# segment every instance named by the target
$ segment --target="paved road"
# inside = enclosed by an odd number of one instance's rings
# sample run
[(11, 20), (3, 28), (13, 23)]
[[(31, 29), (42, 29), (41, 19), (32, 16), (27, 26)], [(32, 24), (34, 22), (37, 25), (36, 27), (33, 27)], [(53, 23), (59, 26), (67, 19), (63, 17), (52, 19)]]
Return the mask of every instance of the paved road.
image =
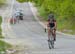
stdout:
[(14, 6), (14, 10), (12, 11), (15, 11), (15, 8), (22, 8), (24, 11), (24, 20), (19, 22), (19, 23), (12, 25), (11, 26), (12, 30), (16, 36), (14, 37), (16, 38), (12, 39), (13, 41), (14, 39), (16, 44), (16, 41), (21, 43), (19, 43), (19, 44), (24, 46), (25, 48), (22, 53), (25, 54), (25, 53), (32, 54), (51, 54), (49, 53), (54, 54), (75, 54), (75, 38), (67, 37), (66, 37), (63, 35), (61, 35), (57, 34), (57, 40), (55, 44), (55, 49), (50, 50), (48, 47), (47, 38), (47, 33), (44, 32), (44, 30), (43, 25), (42, 27), (34, 17), (32, 12), (28, 3), (18, 4), (20, 3), (15, 2)]

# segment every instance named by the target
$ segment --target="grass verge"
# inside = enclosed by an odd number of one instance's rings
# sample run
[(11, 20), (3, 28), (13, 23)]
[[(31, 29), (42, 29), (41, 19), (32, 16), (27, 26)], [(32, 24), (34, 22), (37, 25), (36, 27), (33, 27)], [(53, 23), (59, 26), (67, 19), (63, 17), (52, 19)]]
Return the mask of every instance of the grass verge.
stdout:
[[(3, 54), (1, 53), (6, 51), (5, 50), (12, 47), (11, 45), (1, 40), (0, 41), (0, 54)], [(0, 39), (3, 38), (2, 34), (2, 30), (1, 26), (2, 22), (2, 17), (0, 15)]]
[(2, 17), (0, 15), (0, 38), (3, 38), (2, 34), (2, 30), (1, 26), (2, 22)]
[(1, 53), (7, 51), (5, 50), (11, 48), (13, 46), (1, 40), (0, 41), (0, 54), (3, 54)]

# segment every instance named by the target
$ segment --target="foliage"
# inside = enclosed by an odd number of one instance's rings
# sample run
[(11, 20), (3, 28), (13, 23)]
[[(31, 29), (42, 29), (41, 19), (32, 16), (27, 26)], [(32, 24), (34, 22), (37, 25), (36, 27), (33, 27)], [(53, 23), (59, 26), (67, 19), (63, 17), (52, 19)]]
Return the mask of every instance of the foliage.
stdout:
[(21, 3), (31, 1), (32, 3), (32, 0), (15, 0)]
[(1, 26), (2, 22), (2, 17), (0, 15), (0, 38), (4, 38), (2, 36), (2, 30)]
[[(74, 33), (75, 31), (75, 0), (32, 0), (35, 2), (36, 6), (40, 7), (39, 8), (40, 15), (44, 18), (47, 19), (48, 14), (49, 16), (50, 11), (54, 11), (53, 12), (55, 15), (56, 20), (57, 18), (58, 28), (59, 30), (63, 30), (66, 29), (70, 30), (70, 28), (73, 32), (71, 33)], [(39, 1), (40, 1), (40, 2), (39, 3)], [(40, 5), (40, 4), (41, 4), (42, 5)], [(38, 4), (39, 4), (39, 5), (38, 5)]]
[(12, 47), (11, 45), (1, 40), (0, 41), (0, 52), (2, 51), (6, 51), (5, 50)]
[[(27, 1), (31, 1), (35, 3), (35, 6), (39, 7), (38, 8), (39, 13), (46, 21), (50, 12), (50, 11), (54, 11), (53, 12), (55, 15), (56, 20), (57, 18), (58, 28), (60, 30), (64, 29), (62, 30), (67, 29), (72, 29), (74, 33), (75, 31), (75, 0), (29, 0)], [(66, 24), (66, 25), (65, 26), (65, 24)]]

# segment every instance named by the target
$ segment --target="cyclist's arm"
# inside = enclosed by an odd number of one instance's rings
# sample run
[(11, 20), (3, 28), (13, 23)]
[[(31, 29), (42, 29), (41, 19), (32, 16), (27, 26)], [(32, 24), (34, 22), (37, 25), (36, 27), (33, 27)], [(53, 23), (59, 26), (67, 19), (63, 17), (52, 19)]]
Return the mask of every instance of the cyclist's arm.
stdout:
[(49, 22), (47, 22), (47, 29), (49, 26)]

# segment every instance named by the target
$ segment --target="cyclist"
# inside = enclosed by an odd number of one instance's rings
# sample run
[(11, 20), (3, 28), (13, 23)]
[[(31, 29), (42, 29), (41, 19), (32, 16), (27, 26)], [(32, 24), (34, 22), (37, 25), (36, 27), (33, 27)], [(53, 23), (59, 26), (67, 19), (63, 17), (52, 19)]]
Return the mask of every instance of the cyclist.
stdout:
[(56, 21), (54, 17), (54, 14), (51, 12), (50, 12), (47, 23), (48, 31), (48, 42), (50, 39), (50, 29), (53, 28), (53, 30), (52, 34), (54, 38), (54, 41), (56, 41)]
[(20, 9), (16, 10), (16, 12), (15, 14), (16, 18), (20, 19), (18, 20), (23, 20), (23, 10), (22, 9), (18, 10)]

